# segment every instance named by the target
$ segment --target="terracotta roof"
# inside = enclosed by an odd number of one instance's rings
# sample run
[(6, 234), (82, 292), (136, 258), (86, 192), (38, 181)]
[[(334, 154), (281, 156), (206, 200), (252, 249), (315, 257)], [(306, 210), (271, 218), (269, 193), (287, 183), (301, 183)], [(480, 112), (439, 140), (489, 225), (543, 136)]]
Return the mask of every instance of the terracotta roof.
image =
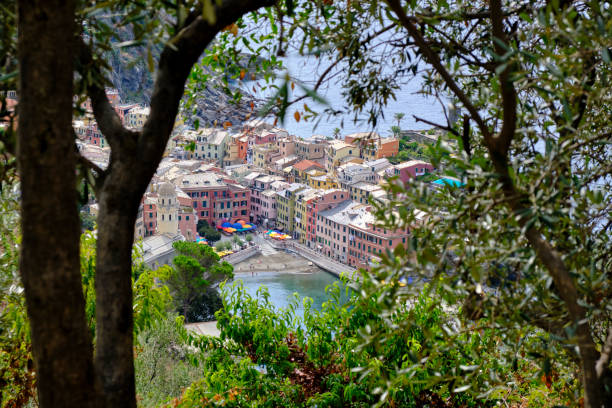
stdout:
[(293, 168), (299, 171), (304, 171), (314, 166), (320, 168), (320, 169), (324, 169), (324, 167), (318, 163), (310, 160), (303, 160), (293, 165)]

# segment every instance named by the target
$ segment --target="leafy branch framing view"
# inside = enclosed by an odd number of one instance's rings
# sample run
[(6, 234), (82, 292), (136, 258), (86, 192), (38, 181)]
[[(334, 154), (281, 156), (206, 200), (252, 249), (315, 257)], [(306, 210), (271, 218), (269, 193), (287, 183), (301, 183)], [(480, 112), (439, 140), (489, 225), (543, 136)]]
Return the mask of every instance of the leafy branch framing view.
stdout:
[[(510, 366), (517, 373), (524, 357), (538, 366), (547, 385), (563, 372), (573, 395), (561, 401), (589, 407), (609, 406), (612, 399), (611, 253), (610, 134), (610, 101), (609, 82), (612, 10), (608, 1), (408, 1), (302, 1), (230, 0), (118, 2), (20, 1), (2, 4), (2, 119), (2, 169), (3, 194), (18, 179), (21, 227), (6, 230), (21, 237), (19, 266), (30, 331), (16, 335), (32, 353), (40, 406), (136, 406), (132, 263), (133, 231), (140, 200), (159, 163), (183, 101), (186, 112), (203, 81), (198, 63), (231, 79), (243, 80), (247, 70), (270, 86), (285, 56), (294, 53), (329, 62), (312, 88), (286, 77), (265, 109), (284, 119), (288, 106), (317, 96), (326, 81), (335, 80), (344, 88), (345, 110), (366, 115), (373, 127), (396, 91), (417, 75), (423, 77), (422, 94), (451, 99), (464, 113), (458, 121), (436, 124), (460, 149), (441, 141), (426, 150), (433, 164), (465, 185), (432, 192), (418, 179), (405, 186), (388, 182), (389, 203), (373, 203), (381, 228), (411, 228), (411, 241), (382, 256), (381, 265), (360, 277), (356, 301), (369, 304), (360, 320), (350, 347), (373, 354), (419, 325), (419, 340), (382, 370), (345, 363), (337, 368), (332, 356), (303, 348), (306, 340), (293, 331), (281, 330), (268, 354), (236, 338), (253, 364), (291, 354), (331, 382), (316, 385), (312, 404), (333, 406), (336, 402), (324, 401), (343, 369), (362, 373), (359, 378), (370, 380), (379, 404), (396, 405), (417, 380), (432, 385), (421, 404), (460, 403), (461, 398), (499, 402), (513, 383), (504, 374)], [(124, 128), (105, 93), (109, 73), (103, 57), (113, 44), (117, 27), (129, 26), (137, 44), (148, 44), (148, 64), (155, 74), (149, 118), (140, 131)], [(95, 318), (84, 297), (76, 178), (91, 185), (99, 203), (95, 260)], [(96, 121), (112, 149), (110, 165), (104, 170), (76, 153), (72, 121), (74, 97), (91, 99)], [(430, 303), (428, 295), (454, 311), (432, 331), (406, 308), (418, 299)], [(17, 124), (5, 101), (10, 89), (19, 89)], [(332, 106), (319, 113), (305, 105), (295, 120), (337, 113)], [(442, 371), (429, 366), (438, 357), (452, 356), (465, 353)], [(274, 387), (286, 378), (275, 373), (269, 391), (290, 399), (289, 390)], [(429, 284), (404, 287), (397, 282), (407, 276)], [(219, 318), (234, 319), (227, 310), (243, 307), (228, 300)], [(157, 62), (149, 49), (161, 44), (162, 50)], [(14, 257), (2, 273), (15, 274)], [(247, 329), (231, 326), (229, 338)], [(376, 403), (354, 396), (355, 405)], [(429, 215), (420, 224), (415, 209)], [(261, 35), (254, 35), (253, 26), (265, 26)], [(279, 373), (291, 373), (290, 367), (278, 366)], [(253, 53), (245, 68), (244, 52)], [(288, 377), (294, 386), (305, 379)], [(89, 325), (95, 323), (95, 346)], [(475, 353), (471, 365), (465, 350)], [(502, 366), (489, 365), (491, 356)], [(445, 387), (438, 394), (433, 383)], [(268, 363), (271, 371), (280, 360)]]

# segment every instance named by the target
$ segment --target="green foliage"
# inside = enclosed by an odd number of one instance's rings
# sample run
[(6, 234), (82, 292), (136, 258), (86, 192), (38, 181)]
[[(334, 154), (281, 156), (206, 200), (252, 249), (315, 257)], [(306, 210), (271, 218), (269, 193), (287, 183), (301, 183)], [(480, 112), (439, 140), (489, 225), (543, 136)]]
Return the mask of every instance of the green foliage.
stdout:
[(408, 137), (404, 136), (399, 139), (399, 151), (397, 155), (392, 157), (389, 159), (391, 163), (395, 164), (411, 160), (428, 160), (429, 158), (427, 145), (410, 140)]
[(210, 226), (206, 220), (199, 220), (197, 226), (197, 230), (199, 235), (205, 238), (210, 242), (215, 242), (220, 240), (221, 236), (220, 232), (216, 229)]
[(173, 244), (178, 255), (173, 259), (173, 266), (165, 266), (161, 268), (164, 281), (168, 286), (174, 302), (175, 308), (188, 322), (210, 320), (213, 316), (215, 311), (221, 307), (221, 300), (214, 285), (226, 279), (233, 277), (233, 267), (226, 262), (219, 262), (219, 257), (210, 246), (184, 241), (180, 241)]
[(22, 295), (22, 288), (18, 273), (19, 222), (18, 203), (18, 197), (15, 185), (3, 183), (0, 193), (0, 407), (18, 407), (26, 405), (31, 399), (36, 397), (36, 379), (33, 364), (30, 341), (30, 331), (27, 317), (25, 301)]
[(251, 242), (253, 241), (253, 235), (249, 233), (245, 237), (246, 242), (250, 243)]
[[(445, 331), (453, 328), (457, 320), (456, 312), (429, 296), (430, 288), (425, 287), (423, 294), (390, 315), (384, 315), (384, 291), (376, 298), (356, 296), (344, 304), (340, 301), (343, 288), (338, 284), (328, 287), (329, 298), (320, 311), (313, 308), (311, 299), (303, 299), (304, 311), (303, 318), (295, 312), (301, 300), (295, 295), (287, 309), (275, 309), (266, 288), (259, 288), (256, 298), (248, 295), (239, 281), (224, 291), (224, 308), (217, 313), (220, 339), (191, 337), (191, 344), (203, 352), (203, 378), (190, 386), (180, 398), (172, 403), (179, 407), (190, 407), (220, 404), (230, 407), (256, 407), (273, 406), (296, 407), (366, 407), (378, 403), (387, 406), (418, 407), (442, 402), (447, 406), (494, 406), (497, 398), (491, 395), (488, 400), (479, 400), (477, 392), (463, 385), (466, 377), (477, 388), (488, 385), (493, 374), (512, 382), (512, 373), (504, 360), (499, 360), (494, 346), (499, 342), (490, 328), (457, 334), (460, 339), (453, 348), (436, 351), (434, 347), (445, 341)], [(388, 336), (385, 342), (364, 343), (363, 339), (382, 330)], [(406, 320), (411, 322), (409, 329), (398, 331), (392, 327)], [(387, 381), (394, 382), (389, 391)], [(551, 393), (545, 387), (543, 396)]]
[(90, 231), (94, 230), (96, 221), (96, 217), (88, 213), (81, 211), (80, 213), (81, 225), (81, 229)]
[(193, 355), (193, 351), (189, 348), (184, 339), (185, 331), (182, 318), (175, 318), (168, 316), (152, 326), (140, 331), (136, 339), (138, 345), (135, 349), (136, 390), (138, 397), (139, 406), (149, 407), (156, 406), (180, 395), (183, 389), (201, 377), (201, 371), (197, 364), (197, 355)]
[[(154, 271), (145, 266), (138, 251), (138, 247), (135, 247), (133, 254), (132, 280), (134, 323), (134, 332), (136, 336), (141, 331), (151, 327), (161, 320), (166, 319), (167, 315), (171, 308), (171, 297), (167, 286), (157, 283), (164, 277), (162, 269)], [(85, 301), (85, 315), (92, 336), (95, 340), (95, 324), (96, 310), (95, 287), (96, 252), (96, 238), (92, 232), (87, 231), (81, 235), (80, 255), (81, 259), (81, 272)]]

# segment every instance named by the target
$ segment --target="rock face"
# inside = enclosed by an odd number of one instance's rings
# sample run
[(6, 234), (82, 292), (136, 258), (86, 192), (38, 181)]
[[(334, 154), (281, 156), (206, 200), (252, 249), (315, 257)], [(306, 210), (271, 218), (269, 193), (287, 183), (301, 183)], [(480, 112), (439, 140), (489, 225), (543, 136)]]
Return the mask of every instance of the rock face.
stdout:
[[(123, 103), (137, 103), (149, 106), (153, 85), (154, 73), (150, 72), (147, 65), (147, 49), (135, 46), (127, 48), (113, 49), (107, 59), (112, 70), (110, 74), (112, 83), (118, 90)], [(197, 118), (202, 126), (221, 126), (224, 122), (229, 122), (233, 125), (241, 123), (252, 114), (259, 104), (256, 100), (246, 95), (237, 103), (231, 103), (231, 97), (224, 93), (222, 89), (214, 86), (215, 82), (211, 80), (205, 90), (199, 93), (195, 99), (196, 103), (196, 115), (190, 115), (185, 119), (185, 123), (193, 123)], [(156, 50), (152, 52), (156, 61), (160, 50)], [(251, 110), (251, 102), (255, 108)]]

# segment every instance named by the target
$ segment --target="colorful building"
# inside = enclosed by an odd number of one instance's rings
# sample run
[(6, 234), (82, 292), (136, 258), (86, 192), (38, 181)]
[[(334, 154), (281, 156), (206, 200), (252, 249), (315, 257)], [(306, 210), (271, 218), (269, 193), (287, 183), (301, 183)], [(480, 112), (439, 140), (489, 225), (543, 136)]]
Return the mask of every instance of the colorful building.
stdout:
[(290, 172), (289, 177), (295, 182), (307, 182), (307, 177), (306, 172), (313, 170), (317, 170), (323, 173), (325, 169), (322, 165), (314, 161), (310, 160), (302, 160), (298, 162), (293, 164)]
[(359, 182), (352, 185), (348, 186), (348, 191), (349, 189), (351, 199), (362, 204), (368, 204), (370, 197), (377, 198), (386, 196), (385, 192), (381, 186), (370, 183), (364, 182)]
[(337, 189), (332, 189), (328, 190), (320, 191), (315, 199), (307, 203), (307, 210), (306, 243), (307, 247), (316, 248), (317, 236), (316, 227), (318, 214), (323, 211), (326, 211), (337, 206), (342, 202), (346, 201), (349, 197), (348, 191)]
[(317, 170), (312, 170), (306, 173), (308, 175), (307, 179), (307, 183), (310, 187), (314, 188), (327, 190), (328, 189), (335, 189), (339, 187), (338, 181), (327, 174), (322, 174), (314, 175), (313, 172), (317, 172)]
[(249, 206), (251, 193), (249, 189), (238, 184), (232, 179), (216, 172), (204, 172), (178, 177), (175, 181), (178, 187), (186, 193), (192, 200), (192, 206), (198, 218), (206, 220), (209, 224), (214, 226), (226, 221), (233, 222), (240, 219), (244, 220), (248, 220), (250, 216)]
[(295, 201), (297, 193), (309, 187), (299, 183), (293, 183), (285, 189), (276, 192), (276, 197), (277, 217), (276, 222), (277, 228), (287, 231), (294, 231), (295, 219)]
[(139, 107), (141, 106), (130, 109), (125, 115), (124, 124), (128, 127), (135, 129), (141, 129), (146, 122), (149, 116), (150, 112), (150, 107)]
[(293, 235), (296, 240), (303, 244), (306, 244), (308, 233), (308, 208), (319, 196), (322, 190), (307, 188), (296, 194), (295, 211), (295, 221)]
[(391, 250), (400, 244), (405, 245), (410, 236), (409, 229), (387, 230), (376, 225), (376, 218), (370, 211), (370, 206), (350, 200), (346, 200), (334, 208), (319, 213), (317, 217), (317, 250), (329, 257), (357, 268), (370, 268), (380, 257), (384, 251)]
[(328, 172), (334, 172), (336, 168), (342, 163), (342, 161), (350, 157), (359, 157), (359, 148), (352, 144), (339, 140), (331, 140), (325, 148), (325, 157), (326, 155), (325, 167)]
[(429, 173), (433, 171), (433, 165), (424, 161), (418, 160), (412, 160), (400, 163), (394, 166), (394, 175), (399, 177), (399, 178), (404, 184), (410, 180), (415, 178)]

